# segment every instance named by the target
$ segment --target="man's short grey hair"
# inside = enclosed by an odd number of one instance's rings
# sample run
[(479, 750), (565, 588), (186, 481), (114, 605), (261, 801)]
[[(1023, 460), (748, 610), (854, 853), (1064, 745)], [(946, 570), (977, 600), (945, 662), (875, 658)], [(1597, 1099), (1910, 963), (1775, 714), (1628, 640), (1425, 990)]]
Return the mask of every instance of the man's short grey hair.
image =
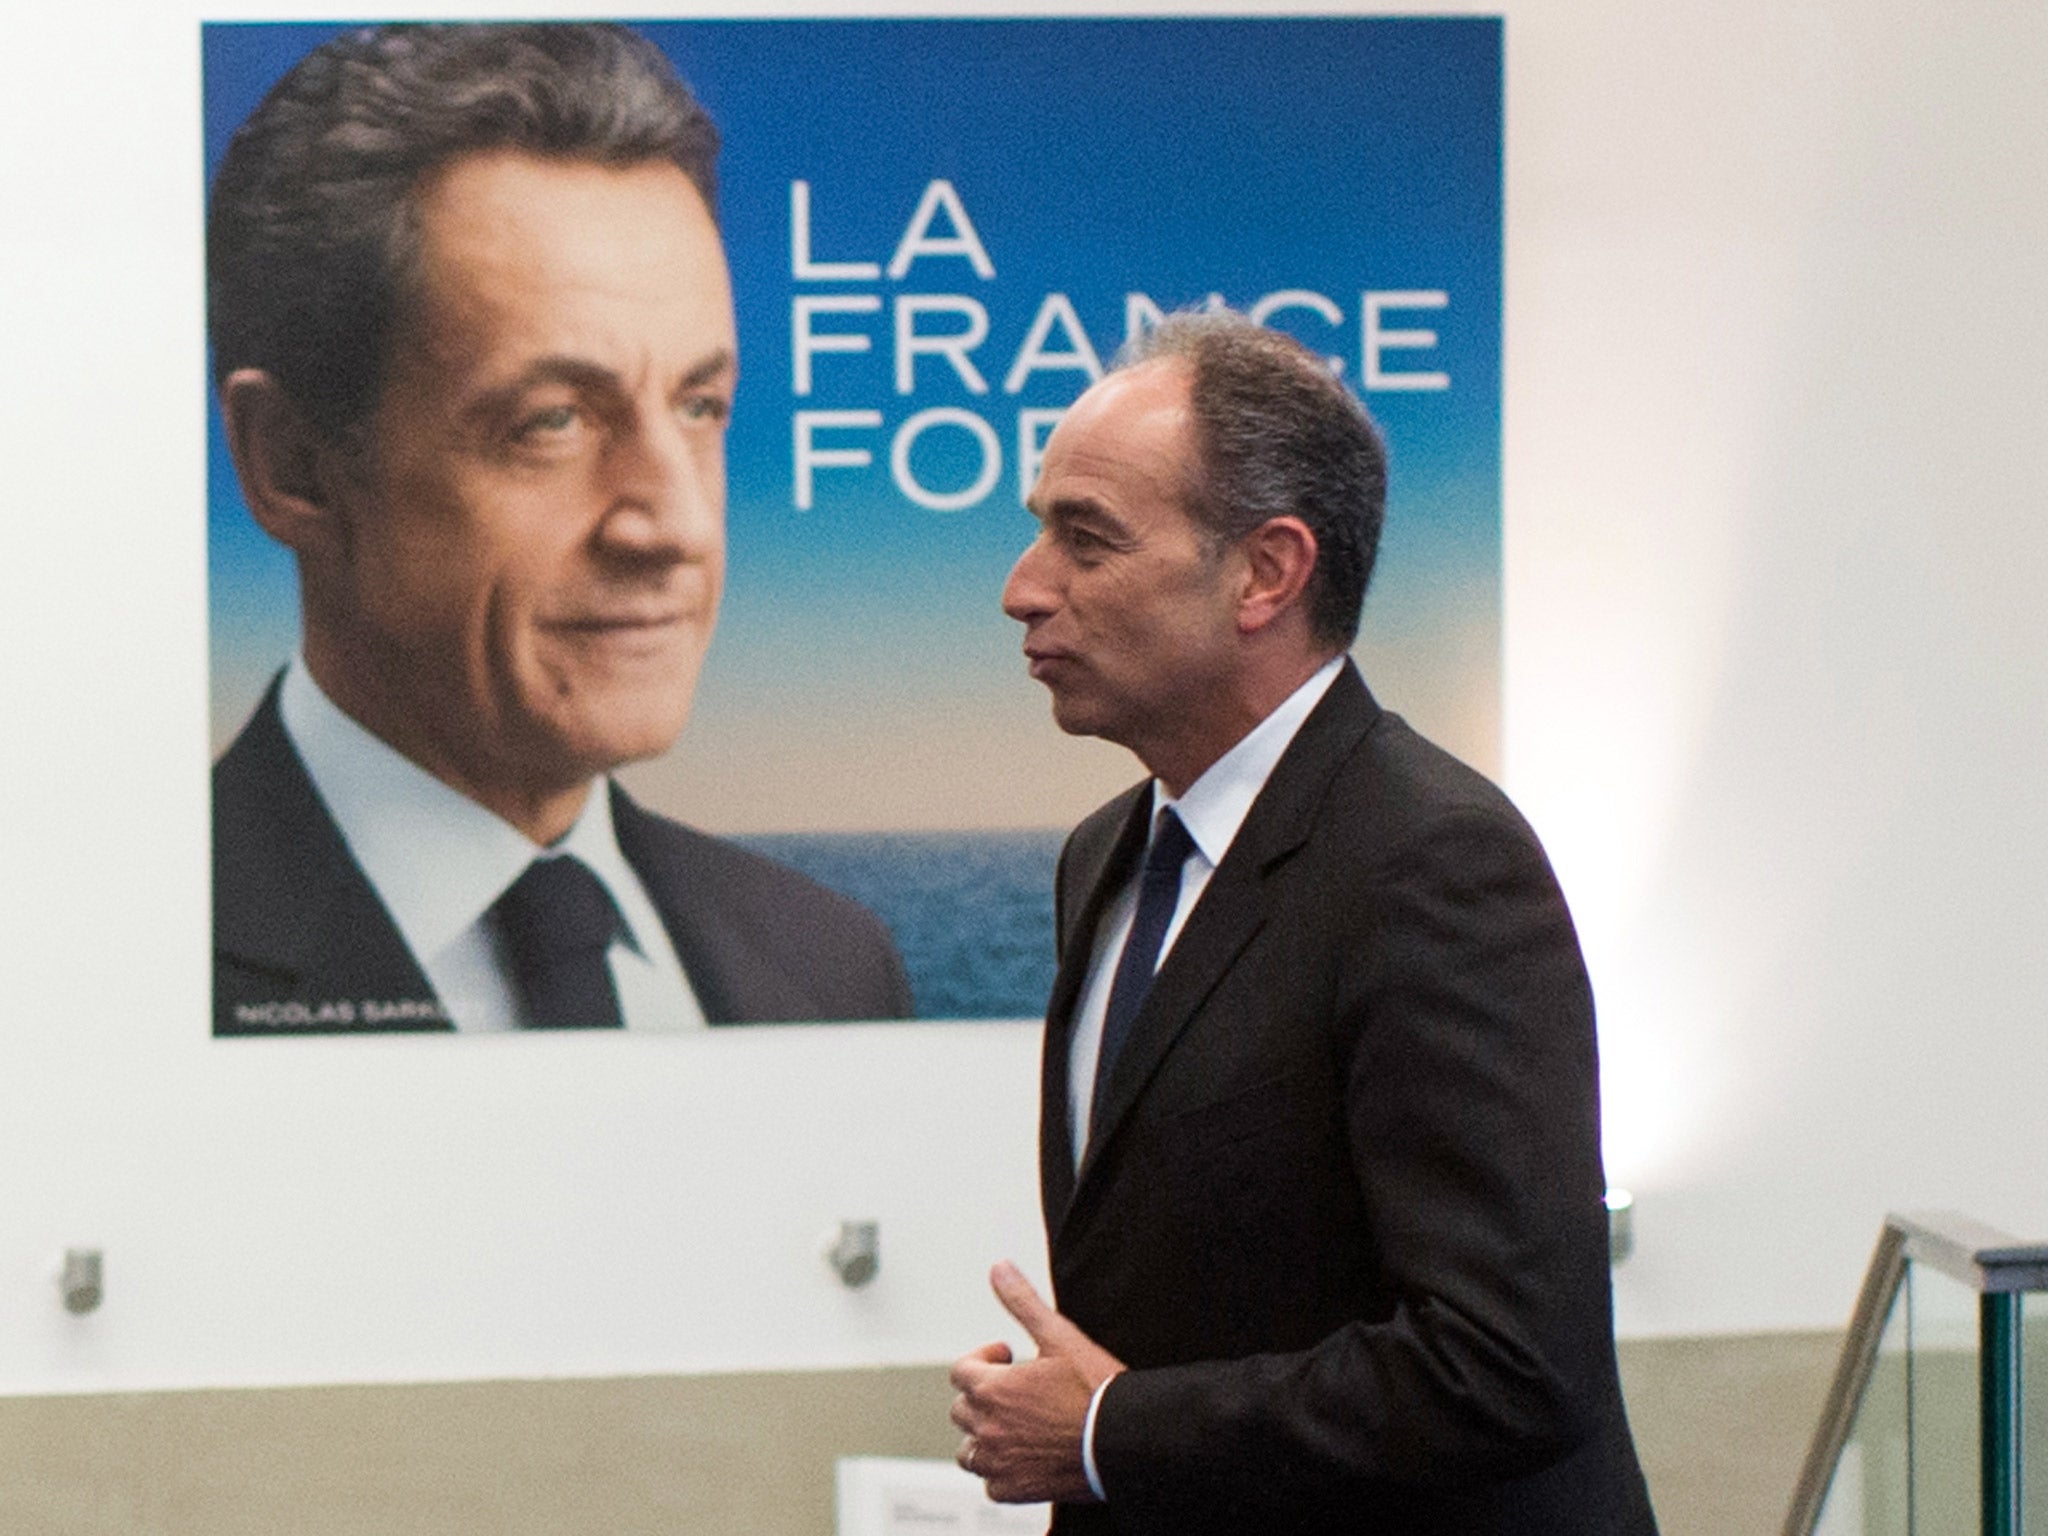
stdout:
[(434, 171), (466, 155), (510, 150), (550, 159), (622, 166), (666, 160), (684, 171), (715, 215), (718, 131), (657, 46), (623, 26), (594, 24), (453, 23), (385, 26), (349, 32), (314, 50), (282, 78), (233, 137), (212, 188), (208, 227), (209, 329), (216, 383), (240, 368), (265, 369), (323, 432), (338, 438), (375, 409), (396, 317), (404, 306), (420, 239), (414, 194)]
[(1188, 513), (1222, 547), (1236, 542), (1273, 517), (1299, 518), (1315, 535), (1318, 556), (1306, 594), (1311, 630), (1320, 641), (1345, 649), (1355, 639), (1384, 518), (1387, 470), (1383, 438), (1361, 403), (1332, 373), (1325, 360), (1284, 334), (1256, 324), (1237, 311), (1180, 311), (1130, 341), (1114, 360), (1116, 369), (1167, 359), (1181, 359), (1190, 369), (1196, 455), (1187, 490)]

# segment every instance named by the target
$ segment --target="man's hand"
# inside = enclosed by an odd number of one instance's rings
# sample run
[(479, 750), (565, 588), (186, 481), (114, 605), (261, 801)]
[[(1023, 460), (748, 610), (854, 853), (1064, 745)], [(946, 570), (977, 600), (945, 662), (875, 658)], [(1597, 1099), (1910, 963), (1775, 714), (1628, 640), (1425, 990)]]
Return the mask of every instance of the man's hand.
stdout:
[(951, 1370), (951, 1382), (957, 1393), (950, 1418), (966, 1435), (957, 1458), (962, 1467), (984, 1479), (990, 1497), (1000, 1502), (1092, 1502), (1082, 1460), (1082, 1435), (1089, 1402), (1098, 1385), (1125, 1367), (1044, 1301), (1016, 1266), (1005, 1260), (991, 1270), (991, 1286), (1004, 1307), (1026, 1330), (1039, 1352), (1035, 1359), (1015, 1363), (1006, 1343), (990, 1343), (958, 1359)]

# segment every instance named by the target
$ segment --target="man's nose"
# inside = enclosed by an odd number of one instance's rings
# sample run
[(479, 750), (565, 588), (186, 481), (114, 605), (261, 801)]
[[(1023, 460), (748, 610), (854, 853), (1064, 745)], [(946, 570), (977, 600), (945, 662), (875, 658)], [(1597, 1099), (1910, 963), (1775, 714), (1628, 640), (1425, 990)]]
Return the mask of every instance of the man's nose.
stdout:
[(1001, 596), (1002, 611), (1011, 619), (1027, 623), (1048, 613), (1053, 605), (1052, 591), (1045, 570), (1045, 540), (1042, 534), (1018, 558), (1007, 577)]
[(701, 559), (718, 547), (723, 535), (725, 485), (722, 435), (716, 431), (657, 418), (614, 440), (607, 457), (609, 505), (601, 527), (602, 539), (613, 550), (666, 559)]

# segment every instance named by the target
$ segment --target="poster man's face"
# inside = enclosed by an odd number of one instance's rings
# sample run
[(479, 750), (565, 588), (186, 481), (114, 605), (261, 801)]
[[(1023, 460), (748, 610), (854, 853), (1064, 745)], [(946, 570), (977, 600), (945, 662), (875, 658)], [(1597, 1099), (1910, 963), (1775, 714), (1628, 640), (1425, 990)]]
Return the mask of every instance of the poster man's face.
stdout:
[(307, 659), (339, 704), (429, 770), (516, 822), (521, 803), (568, 792), (602, 770), (667, 750), (682, 729), (716, 617), (724, 571), (724, 439), (737, 368), (729, 278), (717, 230), (699, 193), (680, 170), (663, 162), (615, 168), (506, 153), (460, 159), (429, 182), (418, 196), (419, 247), (365, 449), (336, 496), (339, 536), (307, 589)]

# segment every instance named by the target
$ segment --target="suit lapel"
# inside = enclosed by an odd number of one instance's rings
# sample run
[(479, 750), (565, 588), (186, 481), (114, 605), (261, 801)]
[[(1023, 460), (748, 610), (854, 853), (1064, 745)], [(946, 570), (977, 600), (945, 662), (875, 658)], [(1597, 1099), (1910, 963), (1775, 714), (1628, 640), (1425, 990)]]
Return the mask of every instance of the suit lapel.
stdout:
[(1207, 997), (1265, 922), (1265, 906), (1259, 869), (1239, 859), (1237, 843), (1216, 871), (1149, 989), (1097, 1102), (1097, 1111), (1076, 1181), (1077, 1190), (1086, 1184), (1101, 1155), (1135, 1105), (1154, 1072)]
[(1068, 1061), (1074, 1010), (1085, 982), (1102, 912), (1129, 877), (1145, 845), (1152, 797), (1149, 779), (1109, 803), (1076, 829), (1062, 862), (1057, 893), (1060, 922), (1058, 967), (1048, 1010), (1042, 1060), (1041, 1105), (1041, 1191), (1049, 1230), (1055, 1230), (1073, 1191), (1072, 1127), (1068, 1101)]
[(746, 972), (731, 934), (722, 928), (728, 917), (714, 903), (701, 899), (703, 871), (692, 867), (683, 843), (658, 837), (654, 816), (639, 807), (616, 781), (607, 779), (614, 833), (623, 857), (647, 889), (708, 1023), (728, 1023), (747, 1016)]
[[(1215, 988), (1264, 925), (1267, 910), (1266, 881), (1309, 838), (1335, 772), (1381, 713), (1348, 660), (1277, 764), (1162, 965), (1114, 1065), (1070, 1198), (1059, 1207), (1062, 1217), (1088, 1186), (1090, 1177), (1160, 1065)], [(1088, 942), (1070, 945), (1062, 966), (1062, 978), (1070, 963), (1086, 972)], [(1093, 922), (1080, 931), (1092, 942)], [(1101, 892), (1091, 905), (1099, 918)], [(1060, 1101), (1064, 1106), (1064, 1077), (1060, 1080)]]
[(280, 993), (308, 1000), (431, 1000), (434, 992), (321, 802), (282, 726), (275, 683), (252, 719), (216, 767), (214, 849), (215, 946), (219, 958), (277, 980)]

